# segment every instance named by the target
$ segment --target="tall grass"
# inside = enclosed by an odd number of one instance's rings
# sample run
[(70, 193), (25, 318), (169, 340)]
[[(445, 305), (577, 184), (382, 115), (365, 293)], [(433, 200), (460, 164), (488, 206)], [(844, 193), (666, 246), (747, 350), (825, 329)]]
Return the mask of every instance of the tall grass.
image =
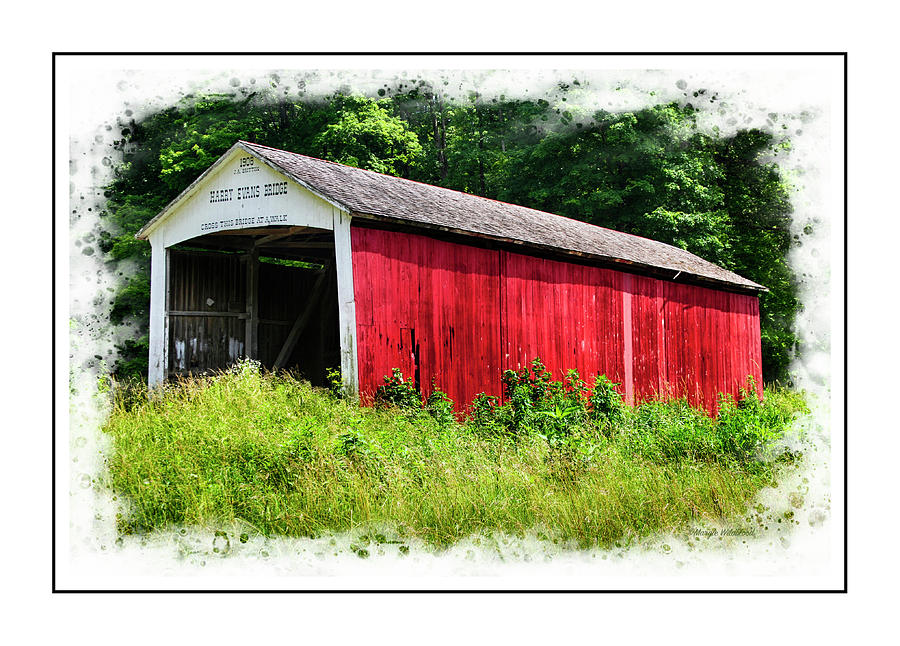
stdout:
[(482, 396), (471, 419), (458, 422), (444, 396), (432, 395), (423, 409), (420, 400), (390, 391), (409, 388), (397, 374), (381, 393), (379, 408), (362, 408), (286, 374), (263, 374), (252, 363), (246, 363), (218, 376), (180, 380), (149, 399), (144, 386), (117, 384), (112, 390), (112, 412), (103, 430), (112, 436), (114, 448), (108, 458), (109, 485), (129, 502), (118, 518), (120, 532), (142, 532), (185, 524), (210, 525), (240, 521), (267, 535), (307, 536), (387, 524), (403, 535), (444, 547), (471, 534), (541, 532), (555, 540), (605, 546), (663, 530), (676, 530), (697, 519), (725, 519), (740, 516), (759, 488), (771, 483), (788, 455), (766, 454), (804, 405), (798, 396), (784, 391), (769, 391), (764, 402), (725, 403), (715, 421), (680, 402), (646, 404), (633, 409), (623, 406), (602, 380), (593, 389), (533, 379), (538, 372), (504, 376), (510, 395), (507, 406)]

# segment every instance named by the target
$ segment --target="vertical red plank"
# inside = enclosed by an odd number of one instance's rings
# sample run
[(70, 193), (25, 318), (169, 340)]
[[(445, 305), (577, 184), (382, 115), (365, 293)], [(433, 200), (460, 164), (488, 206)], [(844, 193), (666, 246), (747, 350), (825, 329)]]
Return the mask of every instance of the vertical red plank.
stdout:
[(712, 379), (711, 374), (711, 362), (709, 338), (710, 319), (709, 317), (710, 295), (704, 291), (701, 301), (701, 305), (699, 309), (698, 348), (700, 352), (699, 358), (700, 376), (699, 388), (701, 401), (704, 407), (709, 408), (712, 403), (713, 399), (710, 391)]
[(680, 396), (678, 355), (677, 351), (680, 344), (679, 340), (680, 329), (677, 304), (677, 297), (676, 286), (670, 283), (665, 283), (666, 298), (665, 309), (666, 331), (666, 372), (670, 398)]
[(687, 379), (688, 375), (687, 364), (687, 357), (690, 346), (689, 329), (687, 325), (687, 314), (689, 305), (687, 299), (687, 291), (680, 285), (675, 285), (678, 306), (676, 314), (681, 341), (676, 344), (677, 363), (678, 377), (677, 376), (678, 390), (678, 397), (687, 399)]
[(638, 276), (631, 276), (630, 305), (630, 313), (632, 337), (631, 341), (632, 353), (632, 402), (637, 403), (640, 399), (643, 370), (643, 361), (646, 350), (642, 333), (642, 326), (641, 307), (642, 299), (641, 295), (642, 279)]
[(722, 322), (722, 315), (724, 311), (724, 294), (721, 292), (716, 292), (716, 302), (714, 328), (714, 333), (716, 364), (715, 393), (717, 401), (720, 393), (726, 392), (724, 364), (724, 349), (727, 341), (724, 332)]
[(393, 367), (400, 368), (408, 379), (414, 379), (418, 367), (421, 390), (428, 393), (433, 382), (447, 392), (461, 409), (478, 391), (495, 391), (498, 385), (499, 327), (499, 302), (495, 299), (498, 287), (497, 253), (439, 241), (422, 236), (353, 227), (354, 281), (357, 300), (357, 328), (361, 394), (365, 402)]
[(624, 274), (622, 282), (622, 292), (623, 306), (622, 311), (623, 333), (623, 354), (625, 399), (628, 404), (634, 404), (633, 366), (632, 317), (631, 304), (632, 306), (632, 296), (631, 292), (632, 282), (630, 274)]
[[(507, 306), (506, 293), (503, 287), (503, 278), (505, 263), (505, 256), (506, 252), (500, 251), (497, 255), (497, 264), (498, 262), (497, 274), (498, 278), (496, 287), (497, 291), (497, 298), (500, 305), (500, 310), (498, 324), (498, 331), (500, 351), (500, 355), (498, 358), (498, 373), (502, 373), (506, 366), (509, 352), (504, 324), (507, 319)], [(495, 396), (502, 397), (500, 383), (495, 384)]]
[(697, 340), (695, 319), (696, 313), (695, 293), (688, 289), (684, 289), (684, 323), (687, 341), (683, 348), (683, 363), (684, 367), (683, 386), (686, 398), (692, 405), (696, 405), (696, 385), (698, 377), (696, 366), (696, 360), (698, 356)]
[(749, 297), (751, 306), (751, 337), (749, 342), (753, 351), (754, 359), (754, 373), (757, 384), (757, 394), (761, 399), (763, 394), (762, 358), (761, 353), (761, 331), (759, 305), (759, 298), (753, 296)]

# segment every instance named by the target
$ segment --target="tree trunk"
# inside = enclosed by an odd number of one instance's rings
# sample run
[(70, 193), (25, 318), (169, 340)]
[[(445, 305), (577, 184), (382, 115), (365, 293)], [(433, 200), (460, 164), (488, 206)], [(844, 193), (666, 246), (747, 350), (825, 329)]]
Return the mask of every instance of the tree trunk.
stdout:
[(432, 108), (433, 137), (440, 169), (440, 176), (442, 183), (448, 175), (448, 166), (446, 156), (446, 118), (444, 110), (443, 98), (434, 93)]
[(486, 184), (484, 170), (484, 141), (482, 125), (481, 113), (476, 103), (475, 109), (476, 117), (476, 123), (478, 130), (478, 144), (477, 142), (478, 156), (479, 188), (481, 196), (486, 196)]

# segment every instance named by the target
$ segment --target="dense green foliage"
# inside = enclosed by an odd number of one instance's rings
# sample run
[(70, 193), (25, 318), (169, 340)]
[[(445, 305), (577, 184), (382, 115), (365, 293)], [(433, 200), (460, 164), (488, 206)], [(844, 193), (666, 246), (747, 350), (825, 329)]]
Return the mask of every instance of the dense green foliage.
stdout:
[(107, 193), (109, 199), (100, 245), (111, 261), (134, 260), (132, 279), (117, 296), (112, 322), (139, 321), (137, 338), (121, 349), (120, 375), (132, 373), (146, 360), (146, 327), (149, 297), (147, 280), (149, 245), (132, 239), (135, 232), (239, 138), (544, 210), (677, 245), (770, 288), (761, 298), (764, 379), (783, 379), (797, 341), (792, 329), (797, 307), (796, 280), (785, 259), (790, 246), (790, 189), (772, 158), (790, 147), (787, 141), (760, 130), (742, 130), (727, 138), (699, 131), (697, 124), (700, 109), (686, 103), (659, 104), (629, 112), (590, 111), (576, 107), (589, 90), (577, 83), (560, 85), (548, 96), (529, 99), (472, 96), (452, 101), (426, 81), (382, 90), (378, 99), (338, 93), (327, 99), (259, 93), (192, 97), (125, 127), (119, 142), (124, 158)]
[(680, 531), (696, 520), (739, 521), (759, 488), (772, 484), (780, 472), (800, 456), (777, 449), (776, 441), (805, 407), (798, 395), (782, 390), (768, 390), (763, 404), (754, 397), (725, 405), (717, 420), (689, 408), (684, 402), (650, 403), (633, 408), (624, 406), (607, 379), (588, 386), (572, 372), (564, 384), (549, 380), (538, 363), (523, 372), (505, 374), (508, 403), (476, 405), (470, 418), (460, 421), (450, 412), (452, 404), (438, 392), (424, 399), (396, 374), (387, 378), (379, 407), (365, 409), (284, 373), (264, 375), (249, 361), (220, 376), (180, 380), (148, 400), (145, 386), (113, 383), (112, 410), (104, 429), (113, 439), (113, 449), (107, 456), (110, 487), (125, 499), (118, 518), (120, 532), (141, 532), (188, 524), (206, 527), (239, 524), (266, 535), (317, 536), (327, 532), (390, 527), (403, 539), (417, 538), (442, 547), (469, 535), (537, 533), (581, 546), (618, 544), (659, 531)]

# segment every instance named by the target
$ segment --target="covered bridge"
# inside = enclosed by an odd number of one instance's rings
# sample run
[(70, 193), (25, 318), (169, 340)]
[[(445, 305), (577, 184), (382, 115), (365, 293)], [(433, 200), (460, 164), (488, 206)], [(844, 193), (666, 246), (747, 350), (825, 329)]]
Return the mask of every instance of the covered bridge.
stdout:
[(264, 366), (297, 368), (314, 383), (324, 383), (326, 368), (340, 366), (345, 390), (368, 402), (385, 375), (397, 367), (427, 393), (433, 383), (462, 407), (480, 392), (501, 396), (501, 372), (520, 368), (538, 355), (558, 379), (572, 367), (584, 377), (603, 373), (617, 383), (629, 403), (659, 395), (682, 396), (713, 411), (718, 392), (737, 394), (751, 376), (762, 384), (758, 294), (765, 288), (679, 248), (540, 211), (245, 142), (239, 141), (136, 235), (152, 245), (149, 382), (154, 386), (169, 376), (224, 368), (241, 357), (257, 358)]

